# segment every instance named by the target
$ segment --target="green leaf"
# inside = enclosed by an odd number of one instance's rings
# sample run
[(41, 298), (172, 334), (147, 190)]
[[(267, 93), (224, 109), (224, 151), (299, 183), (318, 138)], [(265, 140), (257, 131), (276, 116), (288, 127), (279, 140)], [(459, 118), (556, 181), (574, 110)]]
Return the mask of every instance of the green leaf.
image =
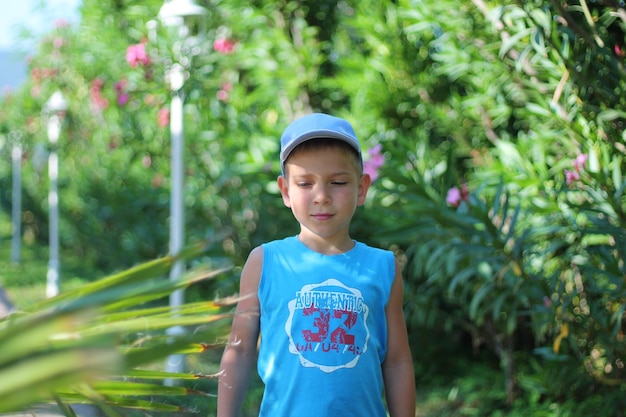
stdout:
[(110, 348), (78, 348), (57, 351), (45, 352), (33, 357), (26, 357), (12, 365), (1, 367), (0, 372), (0, 399), (0, 412), (7, 412), (17, 410), (38, 400), (49, 398), (50, 394), (57, 387), (83, 381), (88, 381), (110, 372), (117, 372), (122, 364), (121, 357), (116, 349)]
[(499, 51), (499, 57), (502, 58), (512, 49), (523, 39), (528, 37), (535, 31), (534, 28), (529, 28), (519, 32), (514, 35), (509, 37), (503, 41)]
[(479, 310), (484, 298), (488, 296), (495, 289), (491, 283), (485, 283), (477, 290), (472, 298), (469, 308), (469, 317), (474, 320), (480, 323), (483, 319), (485, 312)]
[(464, 286), (469, 284), (470, 279), (476, 275), (476, 269), (473, 265), (465, 268), (455, 273), (454, 277), (450, 283), (448, 287), (447, 292), (452, 296), (454, 295), (458, 286)]

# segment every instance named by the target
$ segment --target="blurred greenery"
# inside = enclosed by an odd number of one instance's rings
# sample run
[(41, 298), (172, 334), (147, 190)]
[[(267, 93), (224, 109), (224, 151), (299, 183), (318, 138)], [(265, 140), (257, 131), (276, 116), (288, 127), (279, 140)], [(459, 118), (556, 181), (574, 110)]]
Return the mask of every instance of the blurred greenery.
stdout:
[[(206, 20), (207, 38), (189, 57), (184, 94), (187, 241), (206, 240), (217, 242), (187, 264), (191, 268), (235, 265), (235, 274), (197, 284), (187, 295), (190, 303), (236, 293), (237, 273), (250, 249), (262, 242), (295, 233), (297, 226), (277, 195), (278, 136), (292, 118), (311, 111), (331, 112), (352, 121), (367, 154), (381, 144), (385, 162), (352, 226), (355, 239), (395, 250), (404, 267), (406, 311), (420, 390), (420, 415), (531, 415), (535, 416), (622, 415), (625, 405), (626, 223), (625, 168), (626, 114), (626, 9), (623, 1), (364, 0), (360, 1), (298, 0), (197, 0), (211, 12)], [(13, 141), (19, 139), (25, 148), (22, 166), (22, 263), (2, 268), (0, 283), (26, 307), (37, 300), (26, 289), (43, 275), (48, 234), (46, 157), (48, 152), (43, 105), (54, 91), (60, 90), (70, 102), (59, 147), (62, 268), (63, 290), (162, 256), (167, 250), (170, 185), (169, 128), (159, 117), (166, 115), (171, 96), (164, 76), (179, 51), (171, 34), (160, 27), (152, 34), (147, 23), (156, 17), (162, 1), (84, 0), (78, 27), (61, 24), (39, 41), (29, 60), (30, 75), (24, 86), (3, 96), (0, 105), (0, 156), (8, 162)], [(1, 255), (9, 260), (11, 165), (0, 163)], [(128, 47), (146, 49), (144, 60), (127, 60)], [(249, 397), (249, 414), (254, 415), (259, 387)]]
[[(163, 303), (164, 298), (176, 290), (184, 289), (195, 283), (214, 277), (222, 271), (195, 271), (176, 281), (164, 280), (163, 276), (176, 259), (191, 260), (205, 250), (204, 244), (197, 244), (186, 249), (176, 257), (161, 258), (68, 290), (53, 298), (40, 300), (28, 307), (18, 309), (0, 320), (0, 413), (19, 411), (40, 402), (55, 401), (65, 414), (74, 415), (70, 404), (97, 404), (106, 415), (121, 415), (113, 409), (141, 409), (145, 411), (186, 411), (187, 406), (172, 404), (166, 399), (171, 396), (207, 396), (211, 394), (182, 386), (177, 381), (198, 380), (215, 378), (215, 374), (165, 372), (155, 365), (174, 354), (200, 354), (221, 346), (229, 316), (223, 312), (228, 303), (206, 301), (186, 304), (174, 309)], [(177, 326), (183, 331), (175, 333), (165, 331)]]

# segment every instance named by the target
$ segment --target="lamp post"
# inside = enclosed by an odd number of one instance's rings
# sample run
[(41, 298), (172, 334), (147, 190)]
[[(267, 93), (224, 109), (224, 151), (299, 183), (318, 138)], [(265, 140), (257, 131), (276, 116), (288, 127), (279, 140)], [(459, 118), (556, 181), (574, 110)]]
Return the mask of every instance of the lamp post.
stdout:
[(21, 132), (14, 131), (9, 134), (12, 144), (12, 167), (13, 171), (12, 194), (12, 233), (11, 258), (12, 262), (16, 264), (20, 262), (21, 243), (21, 166), (23, 153), (21, 139)]
[(44, 113), (47, 118), (47, 132), (50, 145), (50, 150), (48, 160), (48, 165), (50, 186), (48, 199), (49, 207), (49, 246), (50, 256), (48, 266), (46, 292), (47, 297), (55, 297), (59, 292), (60, 271), (59, 250), (59, 235), (58, 174), (59, 166), (57, 150), (57, 146), (61, 131), (63, 116), (69, 105), (61, 93), (57, 90), (44, 105)]
[[(184, 243), (184, 133), (183, 110), (184, 96), (183, 87), (188, 74), (185, 67), (189, 65), (191, 51), (201, 40), (203, 34), (201, 18), (207, 13), (206, 9), (198, 5), (192, 0), (169, 0), (164, 3), (159, 12), (158, 16), (164, 26), (171, 30), (176, 42), (173, 46), (174, 55), (174, 62), (166, 72), (166, 76), (172, 96), (170, 110), (171, 157), (170, 233), (169, 255), (177, 255), (182, 250)], [(169, 372), (182, 372), (184, 368), (184, 355), (177, 354), (168, 356), (165, 368)], [(172, 293), (170, 297), (170, 306), (175, 313), (184, 302), (184, 291), (180, 289)], [(170, 272), (170, 280), (176, 281), (184, 274), (185, 266), (182, 260), (177, 260), (173, 265)], [(184, 329), (180, 325), (168, 329), (168, 335), (175, 336), (184, 333)], [(171, 384), (170, 380), (165, 384)]]

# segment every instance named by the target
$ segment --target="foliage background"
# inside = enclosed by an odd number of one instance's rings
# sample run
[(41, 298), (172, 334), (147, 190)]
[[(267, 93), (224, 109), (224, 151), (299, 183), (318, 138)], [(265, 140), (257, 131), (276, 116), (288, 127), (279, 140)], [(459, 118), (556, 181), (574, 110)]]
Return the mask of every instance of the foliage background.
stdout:
[[(626, 13), (623, 1), (439, 1), (417, 0), (377, 1), (197, 1), (209, 9), (208, 36), (201, 53), (193, 58), (185, 87), (186, 173), (186, 231), (188, 240), (216, 239), (222, 242), (197, 263), (241, 265), (250, 249), (259, 243), (296, 232), (290, 213), (281, 204), (274, 182), (279, 171), (277, 139), (285, 125), (298, 115), (313, 111), (333, 113), (351, 120), (367, 151), (381, 144), (386, 161), (367, 201), (352, 226), (355, 238), (395, 250), (405, 266), (406, 309), (420, 383), (444, 374), (451, 356), (502, 370), (502, 390), (492, 398), (484, 394), (481, 407), (491, 412), (501, 406), (515, 407), (516, 401), (565, 414), (600, 408), (610, 415), (624, 408), (625, 370), (624, 312), (626, 303), (624, 160)], [(28, 84), (1, 99), (0, 114), (1, 154), (9, 158), (10, 138), (20, 136), (26, 150), (23, 163), (23, 240), (47, 242), (46, 140), (41, 109), (50, 95), (59, 88), (70, 102), (61, 148), (61, 246), (106, 273), (167, 253), (169, 198), (169, 129), (158, 123), (171, 98), (164, 76), (171, 61), (173, 40), (162, 30), (152, 38), (146, 23), (157, 15), (162, 1), (84, 0), (79, 27), (60, 25), (42, 40), (31, 58)], [(236, 292), (236, 274), (231, 278), (212, 282), (189, 296), (203, 298)], [(133, 67), (126, 60), (127, 47), (144, 43), (150, 60)], [(9, 212), (11, 175), (8, 164), (1, 164), (2, 209)], [(460, 201), (446, 201), (449, 189), (468, 187)], [(227, 54), (213, 43), (217, 39), (235, 42)]]

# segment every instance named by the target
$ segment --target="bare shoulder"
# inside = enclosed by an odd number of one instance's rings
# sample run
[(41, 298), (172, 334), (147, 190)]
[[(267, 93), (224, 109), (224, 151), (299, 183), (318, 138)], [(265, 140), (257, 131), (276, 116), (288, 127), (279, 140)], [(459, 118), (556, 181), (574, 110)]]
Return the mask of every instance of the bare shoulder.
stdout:
[(392, 286), (391, 291), (389, 302), (390, 307), (395, 308), (402, 308), (403, 296), (403, 287), (402, 272), (400, 264), (396, 258), (394, 258), (395, 268), (395, 273)]
[(252, 250), (247, 259), (242, 272), (242, 279), (245, 275), (249, 275), (251, 274), (260, 276), (260, 273), (262, 270), (264, 253), (263, 255), (263, 246), (258, 246)]
[(403, 309), (403, 284), (401, 266), (396, 259), (396, 270), (386, 311), (388, 331), (388, 355), (387, 359), (391, 362), (410, 360), (410, 352), (405, 319)]
[(258, 302), (257, 293), (263, 266), (263, 248), (260, 246), (252, 250), (243, 268), (240, 279), (240, 308), (248, 309), (258, 307)]
[[(263, 262), (263, 246), (258, 246), (252, 250), (248, 257), (244, 266), (244, 271), (247, 269), (252, 271), (261, 270)], [(243, 276), (243, 271), (242, 274)]]
[(406, 332), (405, 319), (403, 309), (403, 283), (401, 267), (396, 258), (395, 263), (395, 274), (388, 303), (386, 310), (388, 330), (388, 334), (390, 345), (394, 347), (401, 346), (406, 343)]

